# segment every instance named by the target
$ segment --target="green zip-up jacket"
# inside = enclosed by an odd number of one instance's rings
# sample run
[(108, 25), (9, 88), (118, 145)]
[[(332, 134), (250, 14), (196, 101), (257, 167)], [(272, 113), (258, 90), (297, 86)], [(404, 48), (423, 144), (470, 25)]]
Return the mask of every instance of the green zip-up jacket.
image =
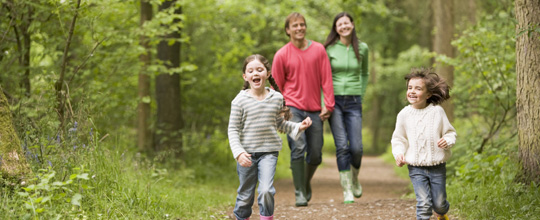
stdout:
[(327, 53), (329, 57), (331, 65), (334, 91), (334, 95), (359, 95), (364, 96), (369, 77), (368, 66), (368, 52), (369, 50), (367, 44), (360, 42), (359, 45), (359, 52), (362, 57), (360, 58), (361, 62), (359, 63), (355, 55), (352, 44), (347, 47), (341, 41), (337, 40), (336, 43), (327, 47)]

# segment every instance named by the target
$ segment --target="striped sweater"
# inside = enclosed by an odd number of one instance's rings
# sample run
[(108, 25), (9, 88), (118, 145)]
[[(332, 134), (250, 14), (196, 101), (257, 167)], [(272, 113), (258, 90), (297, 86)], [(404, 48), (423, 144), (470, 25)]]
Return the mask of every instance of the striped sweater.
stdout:
[[(396, 125), (391, 142), (393, 156), (404, 155), (406, 163), (415, 166), (434, 166), (446, 162), (451, 156), (450, 148), (455, 144), (457, 135), (456, 131), (449, 121), (443, 108), (439, 105), (429, 104), (426, 108), (420, 109), (414, 109), (411, 105), (407, 106), (400, 111), (397, 117)], [(437, 141), (443, 137), (449, 146), (445, 149), (442, 149), (437, 146)]]
[(242, 90), (231, 103), (231, 111), (229, 120), (228, 131), (229, 143), (235, 160), (242, 152), (252, 153), (259, 152), (267, 152), (280, 151), (282, 147), (282, 141), (277, 132), (279, 129), (293, 137), (297, 138), (300, 134), (299, 129), (300, 123), (297, 123), (284, 120), (280, 113), (283, 106), (283, 95), (271, 89), (266, 88), (269, 92), (264, 100), (258, 101), (246, 90)]

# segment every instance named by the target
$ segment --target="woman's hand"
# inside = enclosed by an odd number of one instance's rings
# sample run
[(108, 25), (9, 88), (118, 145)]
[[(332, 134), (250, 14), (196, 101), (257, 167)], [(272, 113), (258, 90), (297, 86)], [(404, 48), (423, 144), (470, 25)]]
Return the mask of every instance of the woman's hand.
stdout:
[(237, 158), (238, 163), (243, 167), (250, 167), (252, 164), (251, 158), (251, 154), (249, 154), (245, 152), (242, 152)]
[(299, 128), (299, 131), (303, 131), (307, 129), (307, 128), (311, 126), (312, 122), (311, 118), (309, 117), (308, 117), (302, 121)]

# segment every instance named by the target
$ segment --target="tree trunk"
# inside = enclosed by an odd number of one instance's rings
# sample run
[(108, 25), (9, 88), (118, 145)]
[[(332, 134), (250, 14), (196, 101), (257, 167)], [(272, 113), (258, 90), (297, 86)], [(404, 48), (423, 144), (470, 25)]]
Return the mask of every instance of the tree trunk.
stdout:
[[(150, 82), (151, 78), (147, 72), (147, 68), (151, 63), (151, 57), (150, 46), (147, 38), (143, 33), (140, 38), (140, 44), (145, 48), (145, 52), (139, 56), (142, 67), (138, 77), (138, 96), (137, 127), (137, 144), (139, 151), (147, 151), (151, 149), (151, 132), (149, 127), (150, 113)], [(141, 29), (146, 21), (152, 20), (152, 5), (146, 0), (140, 0), (141, 8), (141, 14), (140, 21)]]
[(516, 40), (516, 49), (517, 97), (517, 110), (519, 145), (519, 157), (522, 167), (520, 178), (521, 182), (528, 183), (534, 181), (540, 184), (540, 98), (540, 58), (540, 34), (537, 29), (540, 22), (540, 2), (537, 0), (515, 0), (515, 6), (516, 18), (518, 22), (515, 31), (519, 34)]
[(30, 63), (31, 41), (31, 37), (29, 31), (30, 26), (32, 22), (33, 13), (33, 9), (31, 5), (27, 5), (28, 9), (26, 16), (25, 14), (21, 15), (23, 18), (23, 22), (21, 25), (21, 32), (23, 40), (24, 48), (20, 48), (22, 53), (22, 65), (24, 69), (24, 73), (23, 78), (21, 85), (24, 89), (26, 97), (29, 97), (31, 92), (30, 71)]
[[(374, 98), (372, 100), (371, 104), (372, 108), (370, 114), (369, 120), (366, 120), (368, 126), (369, 126), (373, 136), (371, 146), (374, 152), (379, 153), (379, 139), (380, 129), (381, 125), (379, 124), (380, 120), (381, 105), (380, 100), (377, 94), (374, 94)], [(371, 63), (370, 68), (371, 66), (370, 73), (370, 78), (369, 83), (372, 85), (376, 85), (377, 81), (377, 72), (374, 64), (376, 61), (376, 57), (375, 50), (370, 50), (370, 56), (371, 60), (369, 62)]]
[[(20, 141), (15, 131), (13, 126), (11, 114), (7, 100), (3, 92), (3, 90), (0, 86), (0, 172), (3, 179), (14, 179), (18, 180), (23, 179), (26, 175), (32, 173), (27, 162), (24, 154), (21, 149)], [(0, 182), (0, 186), (6, 183)]]
[[(452, 39), (454, 31), (453, 12), (453, 1), (443, 0), (433, 0), (432, 3), (434, 22), (435, 33), (433, 45), (433, 50), (438, 54), (445, 55), (448, 57), (453, 57), (454, 50), (451, 44)], [(436, 62), (436, 72), (442, 77), (447, 80), (448, 83), (452, 88), (453, 84), (453, 67), (445, 65), (440, 62)], [(451, 99), (442, 104), (443, 109), (444, 108), (449, 119), (452, 122), (454, 118), (454, 107)]]
[[(181, 129), (183, 125), (181, 107), (180, 75), (177, 73), (162, 73), (156, 77), (156, 90), (157, 112), (157, 117), (155, 146), (157, 151), (166, 150), (170, 150), (175, 151), (179, 155), (181, 154), (182, 140)], [(158, 45), (157, 57), (169, 68), (178, 68), (180, 65), (180, 32), (178, 31), (165, 35)], [(174, 1), (165, 1), (160, 5), (159, 10), (162, 11), (167, 9), (173, 5)], [(181, 14), (181, 9), (176, 9), (174, 14)], [(175, 39), (174, 43), (170, 44), (169, 39)]]

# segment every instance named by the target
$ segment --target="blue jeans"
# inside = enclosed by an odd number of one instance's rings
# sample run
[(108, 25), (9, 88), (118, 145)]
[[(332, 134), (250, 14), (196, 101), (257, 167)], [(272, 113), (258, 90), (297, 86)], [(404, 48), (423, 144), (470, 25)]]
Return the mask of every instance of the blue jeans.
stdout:
[(335, 96), (335, 108), (330, 118), (330, 126), (333, 134), (336, 150), (337, 163), (339, 171), (350, 170), (351, 163), (356, 169), (360, 168), (363, 154), (362, 135), (362, 109), (361, 96)]
[(445, 163), (434, 166), (408, 166), (409, 176), (412, 182), (416, 196), (417, 204), (416, 214), (418, 219), (429, 219), (432, 214), (432, 210), (441, 215), (445, 214), (448, 212), (450, 204), (446, 199), (447, 198), (445, 184), (446, 186), (446, 164)]
[(260, 211), (260, 215), (265, 216), (272, 216), (274, 212), (274, 201), (275, 189), (273, 185), (275, 172), (279, 153), (277, 152), (264, 152), (262, 153), (251, 153), (252, 165), (251, 167), (242, 167), (237, 162), (237, 172), (239, 177), (240, 183), (237, 193), (238, 193), (234, 210), (234, 214), (237, 219), (245, 219), (251, 216), (253, 203), (254, 201), (255, 189), (258, 180), (259, 184), (258, 191), (258, 204)]
[(294, 107), (290, 106), (288, 107), (291, 109), (292, 117), (290, 121), (295, 122), (300, 122), (309, 116), (312, 121), (312, 125), (302, 133), (300, 137), (296, 141), (292, 139), (289, 135), (287, 135), (288, 143), (291, 150), (291, 161), (305, 158), (306, 162), (311, 165), (318, 165), (322, 163), (323, 130), (323, 123), (319, 116), (320, 112), (311, 112), (300, 110)]

